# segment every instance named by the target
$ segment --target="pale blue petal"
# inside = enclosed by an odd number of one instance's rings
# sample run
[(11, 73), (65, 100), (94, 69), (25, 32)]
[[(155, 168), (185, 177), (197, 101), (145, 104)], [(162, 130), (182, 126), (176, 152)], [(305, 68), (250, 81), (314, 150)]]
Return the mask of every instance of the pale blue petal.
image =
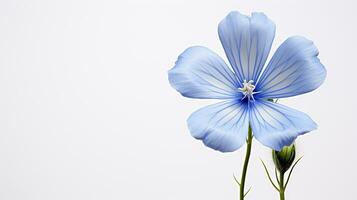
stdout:
[(235, 75), (218, 55), (212, 51), (204, 47), (199, 46), (195, 46), (187, 49), (180, 55), (174, 67), (168, 73), (171, 86), (173, 87), (185, 97), (209, 99), (230, 99), (241, 95), (237, 88), (239, 86)]
[(245, 80), (249, 81), (250, 80), (257, 81), (260, 74), (265, 63), (271, 48), (275, 33), (275, 24), (262, 13), (252, 13), (251, 17), (240, 14), (239, 12), (233, 11), (226, 16), (220, 23), (218, 29), (219, 36), (228, 59), (241, 84)]
[(214, 104), (200, 109), (192, 114), (187, 121), (188, 125), (191, 135), (197, 139), (202, 140), (205, 145), (213, 149), (223, 152), (231, 152), (236, 150), (242, 146), (245, 142), (247, 135), (249, 123), (249, 117), (246, 105), (241, 104), (240, 101), (226, 101)]
[(271, 148), (275, 150), (281, 150), (282, 147), (289, 145), (295, 140), (297, 136), (304, 134), (313, 130), (317, 128), (316, 123), (306, 114), (301, 112), (282, 105), (280, 104), (262, 100), (260, 101), (256, 101), (250, 105), (250, 122), (252, 129), (254, 137), (264, 145)]
[(319, 87), (323, 82), (326, 76), (326, 71), (318, 58), (318, 50), (311, 40), (299, 36), (295, 36), (289, 38), (279, 47), (260, 78), (256, 86), (256, 91), (261, 92), (255, 97), (260, 98), (281, 98), (299, 95), (305, 93), (309, 92)]

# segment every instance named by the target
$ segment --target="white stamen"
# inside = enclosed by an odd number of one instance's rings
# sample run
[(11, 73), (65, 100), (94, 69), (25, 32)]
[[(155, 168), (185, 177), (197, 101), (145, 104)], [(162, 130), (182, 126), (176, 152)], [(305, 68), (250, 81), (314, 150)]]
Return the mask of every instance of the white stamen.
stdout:
[(257, 92), (253, 92), (255, 88), (255, 85), (253, 85), (253, 80), (248, 81), (248, 83), (245, 79), (243, 83), (243, 87), (238, 89), (244, 94), (242, 95), (244, 95), (242, 99), (242, 100), (246, 98), (247, 96), (249, 101), (250, 100), (252, 99), (254, 101), (253, 93), (254, 94)]

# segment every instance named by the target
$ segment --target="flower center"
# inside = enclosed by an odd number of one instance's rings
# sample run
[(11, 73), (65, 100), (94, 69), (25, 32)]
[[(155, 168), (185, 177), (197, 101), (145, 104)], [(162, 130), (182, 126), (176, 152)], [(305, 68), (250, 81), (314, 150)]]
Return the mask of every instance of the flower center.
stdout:
[(248, 83), (245, 79), (243, 83), (243, 87), (238, 89), (242, 92), (244, 96), (243, 96), (242, 100), (246, 98), (248, 98), (249, 101), (252, 100), (254, 101), (254, 97), (252, 96), (257, 92), (253, 92), (255, 88), (255, 85), (253, 85), (253, 80), (248, 81)]

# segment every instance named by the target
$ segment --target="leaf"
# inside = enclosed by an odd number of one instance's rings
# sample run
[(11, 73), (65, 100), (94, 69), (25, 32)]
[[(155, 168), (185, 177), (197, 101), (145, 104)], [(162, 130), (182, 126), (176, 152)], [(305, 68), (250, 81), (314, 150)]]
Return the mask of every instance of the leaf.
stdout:
[(270, 174), (269, 173), (265, 164), (262, 159), (260, 159), (264, 167), (266, 173), (269, 179), (269, 180), (273, 186), (277, 191), (279, 191), (278, 187), (277, 187), (271, 178)]
[(238, 185), (239, 187), (240, 185), (240, 184), (238, 180), (234, 174), (233, 175), (235, 181)]
[(288, 176), (287, 180), (284, 186), (284, 191), (285, 189), (286, 188), (291, 176), (292, 172), (294, 168), (297, 164), (303, 157), (302, 155), (297, 161), (293, 164)]
[(249, 193), (252, 187), (250, 187), (244, 195), (244, 197)]
[(275, 168), (275, 176), (278, 183), (280, 186), (280, 181), (278, 177), (277, 170), (277, 168)]

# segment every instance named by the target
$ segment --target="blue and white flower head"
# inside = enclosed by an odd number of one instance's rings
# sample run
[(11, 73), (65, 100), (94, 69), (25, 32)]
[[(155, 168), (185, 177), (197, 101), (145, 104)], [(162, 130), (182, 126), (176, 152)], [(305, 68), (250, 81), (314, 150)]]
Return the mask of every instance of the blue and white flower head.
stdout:
[(187, 121), (192, 136), (203, 141), (206, 146), (222, 152), (232, 152), (244, 145), (250, 124), (254, 137), (264, 145), (278, 151), (283, 147), (292, 143), (298, 136), (315, 129), (317, 125), (308, 115), (280, 104), (268, 101), (268, 99), (284, 98), (303, 94), (316, 89), (322, 84), (326, 76), (326, 71), (318, 57), (318, 51), (312, 41), (300, 36), (293, 36), (284, 41), (276, 51), (269, 63), (264, 68), (275, 34), (275, 24), (262, 13), (252, 13), (252, 16), (246, 16), (234, 11), (228, 14), (219, 24), (218, 29), (219, 37), (231, 67), (226, 64), (224, 60), (215, 53), (207, 48), (200, 46), (194, 46), (187, 49), (180, 55), (175, 65), (169, 72), (169, 80), (171, 85), (185, 97), (203, 99), (221, 99), (221, 102), (202, 108), (193, 113)]

